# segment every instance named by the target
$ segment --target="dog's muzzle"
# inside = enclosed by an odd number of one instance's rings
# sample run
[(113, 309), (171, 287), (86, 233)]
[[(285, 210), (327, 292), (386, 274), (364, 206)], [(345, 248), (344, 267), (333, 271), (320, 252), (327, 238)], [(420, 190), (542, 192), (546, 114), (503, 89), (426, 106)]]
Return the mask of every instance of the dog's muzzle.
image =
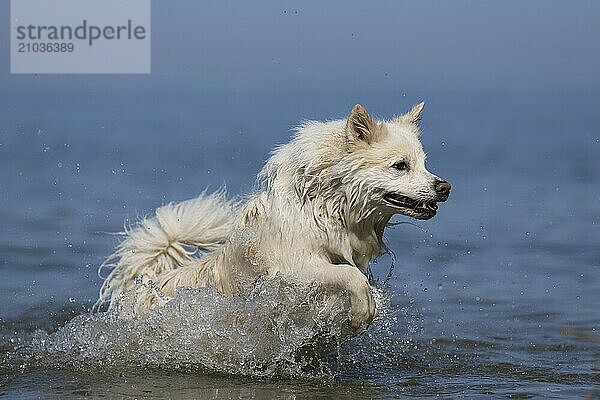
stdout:
[(414, 199), (407, 196), (392, 192), (388, 193), (383, 196), (384, 200), (390, 205), (398, 209), (400, 213), (419, 219), (429, 219), (436, 215), (438, 207), (436, 202), (443, 202), (447, 200), (450, 192), (451, 186), (448, 182), (441, 180), (434, 181), (435, 198), (427, 200)]
[(383, 197), (387, 203), (401, 210), (406, 210), (400, 212), (418, 219), (430, 219), (435, 215), (438, 207), (435, 200), (419, 200), (395, 193), (386, 193)]

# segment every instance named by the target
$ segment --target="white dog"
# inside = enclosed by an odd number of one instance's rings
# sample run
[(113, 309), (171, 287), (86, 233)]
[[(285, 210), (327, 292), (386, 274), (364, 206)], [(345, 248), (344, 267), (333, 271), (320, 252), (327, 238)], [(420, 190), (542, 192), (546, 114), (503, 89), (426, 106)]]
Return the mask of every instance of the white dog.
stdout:
[(134, 307), (136, 313), (142, 313), (175, 297), (177, 287), (201, 287), (210, 285), (226, 294), (247, 289), (259, 277), (280, 275), (283, 279), (305, 283), (317, 282), (330, 293), (348, 292), (351, 304), (350, 326), (356, 332), (365, 328), (376, 316), (376, 306), (368, 279), (369, 262), (381, 253), (383, 232), (391, 216), (398, 213), (420, 219), (428, 219), (436, 215), (437, 203), (447, 200), (451, 185), (429, 172), (425, 166), (425, 155), (419, 139), (419, 121), (424, 104), (420, 103), (405, 114), (388, 121), (375, 121), (363, 106), (356, 104), (347, 119), (327, 122), (306, 122), (299, 127), (290, 143), (277, 147), (259, 175), (260, 189), (243, 204), (226, 201), (223, 191), (175, 204), (169, 204), (158, 209), (154, 218), (143, 220), (137, 228), (125, 231), (126, 238), (103, 265), (114, 267), (102, 286), (97, 306), (109, 301), (113, 308), (121, 294), (131, 290), (137, 290)]

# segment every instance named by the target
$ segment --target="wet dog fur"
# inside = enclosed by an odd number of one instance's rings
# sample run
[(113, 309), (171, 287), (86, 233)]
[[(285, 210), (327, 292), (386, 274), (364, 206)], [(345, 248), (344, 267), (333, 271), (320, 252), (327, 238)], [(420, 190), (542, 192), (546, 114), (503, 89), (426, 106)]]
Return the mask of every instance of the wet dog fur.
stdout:
[(420, 141), (419, 123), (424, 104), (420, 102), (405, 114), (386, 120), (376, 121), (360, 103), (352, 109), (348, 118), (326, 122), (308, 121), (299, 126), (290, 142), (276, 148), (258, 176), (259, 189), (244, 202), (227, 200), (223, 191), (201, 195), (194, 199), (161, 207), (152, 218), (141, 220), (139, 225), (122, 233), (126, 237), (102, 266), (112, 268), (101, 289), (97, 306), (107, 302), (113, 308), (124, 292), (138, 291), (133, 309), (139, 314), (161, 305), (173, 297), (178, 287), (202, 287), (210, 285), (224, 293), (242, 292), (258, 278), (278, 275), (289, 281), (316, 282), (332, 293), (345, 291), (350, 297), (351, 309), (349, 322), (353, 332), (359, 332), (371, 323), (377, 312), (372, 288), (368, 280), (369, 262), (381, 254), (383, 233), (392, 215), (401, 214), (419, 219), (430, 219), (437, 213), (437, 203), (447, 200), (451, 185), (428, 171), (425, 165), (426, 157)]

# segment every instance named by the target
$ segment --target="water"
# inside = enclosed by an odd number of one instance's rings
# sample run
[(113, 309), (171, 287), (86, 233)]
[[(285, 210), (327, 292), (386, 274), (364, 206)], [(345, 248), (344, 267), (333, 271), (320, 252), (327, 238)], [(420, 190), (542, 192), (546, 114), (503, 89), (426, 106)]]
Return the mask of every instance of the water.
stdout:
[[(600, 213), (600, 141), (599, 94), (592, 91), (554, 93), (524, 90), (408, 92), (406, 98), (387, 91), (352, 93), (221, 93), (131, 88), (114, 92), (98, 89), (62, 93), (58, 98), (51, 89), (4, 103), (0, 110), (0, 300), (0, 398), (99, 396), (249, 398), (390, 398), (405, 395), (425, 397), (579, 397), (592, 394), (600, 385), (599, 355)], [(372, 265), (385, 302), (384, 311), (366, 333), (350, 341), (340, 340), (336, 327), (345, 310), (339, 310), (315, 327), (302, 318), (316, 309), (291, 300), (281, 302), (281, 290), (274, 282), (256, 302), (228, 299), (208, 290), (186, 291), (175, 304), (141, 322), (117, 323), (111, 315), (88, 315), (101, 283), (95, 270), (117, 241), (110, 233), (170, 200), (182, 200), (225, 183), (232, 196), (248, 192), (271, 147), (289, 139), (289, 128), (304, 118), (324, 119), (343, 116), (358, 99), (377, 115), (389, 116), (422, 99), (427, 100), (423, 138), (431, 170), (453, 183), (452, 195), (432, 221), (419, 222), (397, 217), (385, 240), (395, 255), (386, 255)], [(249, 319), (232, 331), (229, 316), (236, 314)], [(299, 358), (292, 350), (305, 343), (314, 345)], [(266, 335), (262, 329), (275, 321), (283, 324)], [(384, 282), (393, 263), (391, 278)]]

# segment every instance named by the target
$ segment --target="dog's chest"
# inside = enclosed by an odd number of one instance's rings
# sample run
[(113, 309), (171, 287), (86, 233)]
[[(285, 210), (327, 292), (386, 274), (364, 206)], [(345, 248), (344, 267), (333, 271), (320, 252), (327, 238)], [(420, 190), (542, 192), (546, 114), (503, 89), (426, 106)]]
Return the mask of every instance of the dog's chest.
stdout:
[(379, 241), (374, 231), (369, 232), (361, 231), (357, 232), (350, 232), (349, 239), (352, 249), (352, 256), (354, 264), (363, 272), (367, 271), (371, 260), (378, 255), (380, 248)]

